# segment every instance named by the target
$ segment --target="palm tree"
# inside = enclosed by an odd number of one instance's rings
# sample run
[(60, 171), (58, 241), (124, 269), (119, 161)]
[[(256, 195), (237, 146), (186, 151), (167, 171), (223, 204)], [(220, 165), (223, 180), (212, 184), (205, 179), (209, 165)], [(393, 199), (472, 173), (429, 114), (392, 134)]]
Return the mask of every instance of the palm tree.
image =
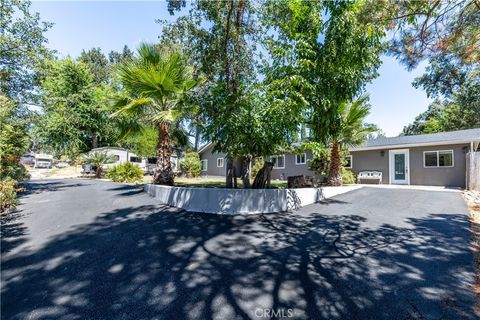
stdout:
[(82, 162), (88, 164), (90, 164), (95, 167), (95, 176), (96, 178), (100, 178), (102, 174), (103, 169), (103, 165), (108, 164), (110, 164), (116, 162), (116, 158), (115, 155), (109, 154), (106, 152), (91, 152), (82, 156)]
[(174, 50), (161, 48), (157, 45), (143, 43), (139, 46), (137, 57), (119, 67), (119, 76), (123, 89), (122, 96), (117, 99), (113, 107), (118, 110), (112, 115), (120, 119), (125, 133), (132, 133), (142, 129), (144, 123), (154, 126), (158, 132), (158, 139), (156, 148), (157, 160), (153, 178), (154, 184), (173, 185), (174, 175), (171, 164), (172, 147), (173, 141), (178, 139), (181, 134), (180, 122), (185, 115), (185, 110), (180, 102), (186, 93), (199, 83), (193, 79), (191, 69), (182, 55)]
[(328, 177), (328, 184), (334, 186), (342, 185), (342, 181), (340, 172), (341, 162), (341, 150), (349, 145), (357, 145), (363, 142), (369, 133), (377, 131), (377, 127), (370, 125), (365, 125), (364, 121), (366, 117), (370, 112), (370, 106), (368, 103), (369, 97), (365, 95), (352, 102), (343, 102), (339, 104), (335, 110), (336, 117), (333, 125), (328, 128), (328, 137), (331, 144), (331, 159)]

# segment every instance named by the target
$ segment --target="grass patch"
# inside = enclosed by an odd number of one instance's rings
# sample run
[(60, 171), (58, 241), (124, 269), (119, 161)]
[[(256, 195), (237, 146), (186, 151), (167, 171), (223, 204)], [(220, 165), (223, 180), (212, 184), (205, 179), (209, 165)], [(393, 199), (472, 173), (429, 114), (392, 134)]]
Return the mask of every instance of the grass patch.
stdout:
[[(221, 178), (201, 177), (195, 178), (175, 177), (175, 186), (180, 187), (186, 187), (209, 188), (225, 188), (225, 178)], [(271, 182), (271, 188), (277, 189), (286, 188), (287, 186), (287, 181), (273, 180)], [(147, 175), (144, 179), (144, 183), (152, 183), (152, 177)], [(238, 181), (238, 187), (243, 189), (243, 184), (239, 178)]]

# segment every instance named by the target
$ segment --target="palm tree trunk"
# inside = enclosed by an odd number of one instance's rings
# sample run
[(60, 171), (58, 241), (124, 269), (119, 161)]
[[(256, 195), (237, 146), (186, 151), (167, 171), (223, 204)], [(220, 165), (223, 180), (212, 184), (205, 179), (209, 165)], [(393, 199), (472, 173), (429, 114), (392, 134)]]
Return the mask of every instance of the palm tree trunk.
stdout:
[(174, 181), (174, 174), (172, 169), (171, 160), (171, 156), (172, 152), (171, 147), (171, 143), (170, 128), (168, 124), (163, 124), (163, 123), (159, 125), (159, 135), (157, 145), (157, 158), (156, 167), (154, 171), (153, 182), (154, 184), (167, 185), (173, 185)]
[(340, 173), (340, 147), (339, 142), (335, 140), (332, 145), (331, 152), (331, 157), (329, 173), (328, 180), (328, 184), (331, 186), (338, 186), (342, 185), (342, 179)]
[(102, 164), (99, 164), (95, 169), (95, 178), (101, 178), (102, 174)]

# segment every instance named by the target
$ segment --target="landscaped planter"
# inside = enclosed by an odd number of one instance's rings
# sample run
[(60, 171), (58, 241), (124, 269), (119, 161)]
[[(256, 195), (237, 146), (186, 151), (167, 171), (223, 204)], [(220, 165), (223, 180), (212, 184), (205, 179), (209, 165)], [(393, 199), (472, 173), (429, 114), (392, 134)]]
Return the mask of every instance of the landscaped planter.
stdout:
[(264, 213), (283, 212), (297, 209), (303, 206), (314, 203), (338, 194), (350, 191), (360, 186), (331, 187), (290, 189), (239, 189), (176, 187), (146, 184), (143, 189), (152, 196), (159, 199), (161, 203), (180, 208), (193, 212), (215, 213), (222, 214), (249, 214)]

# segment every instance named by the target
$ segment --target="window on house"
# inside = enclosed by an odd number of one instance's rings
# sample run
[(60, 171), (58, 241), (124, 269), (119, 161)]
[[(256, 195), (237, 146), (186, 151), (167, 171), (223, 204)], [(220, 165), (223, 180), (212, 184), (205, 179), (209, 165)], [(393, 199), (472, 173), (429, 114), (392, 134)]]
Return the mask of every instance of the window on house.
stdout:
[(148, 159), (148, 163), (151, 164), (156, 164), (157, 160), (157, 158), (153, 157), (149, 158)]
[(130, 156), (130, 162), (141, 163), (142, 159), (139, 157), (134, 156)]
[(296, 165), (306, 164), (306, 153), (304, 153), (302, 154), (296, 155)]
[(453, 150), (444, 150), (440, 151), (428, 151), (424, 152), (424, 167), (452, 167), (454, 166), (453, 161)]
[(345, 158), (345, 168), (347, 168), (351, 169), (352, 167), (353, 162), (352, 161), (352, 155), (347, 155)]
[(118, 162), (120, 159), (119, 155), (113, 155), (113, 158), (115, 162)]
[(223, 167), (224, 165), (224, 158), (217, 158), (217, 167)]
[(201, 171), (207, 171), (208, 164), (208, 160), (201, 160)]
[(272, 158), (274, 164), (273, 168), (277, 169), (281, 169), (285, 168), (285, 155), (280, 155), (282, 156), (277, 156)]

